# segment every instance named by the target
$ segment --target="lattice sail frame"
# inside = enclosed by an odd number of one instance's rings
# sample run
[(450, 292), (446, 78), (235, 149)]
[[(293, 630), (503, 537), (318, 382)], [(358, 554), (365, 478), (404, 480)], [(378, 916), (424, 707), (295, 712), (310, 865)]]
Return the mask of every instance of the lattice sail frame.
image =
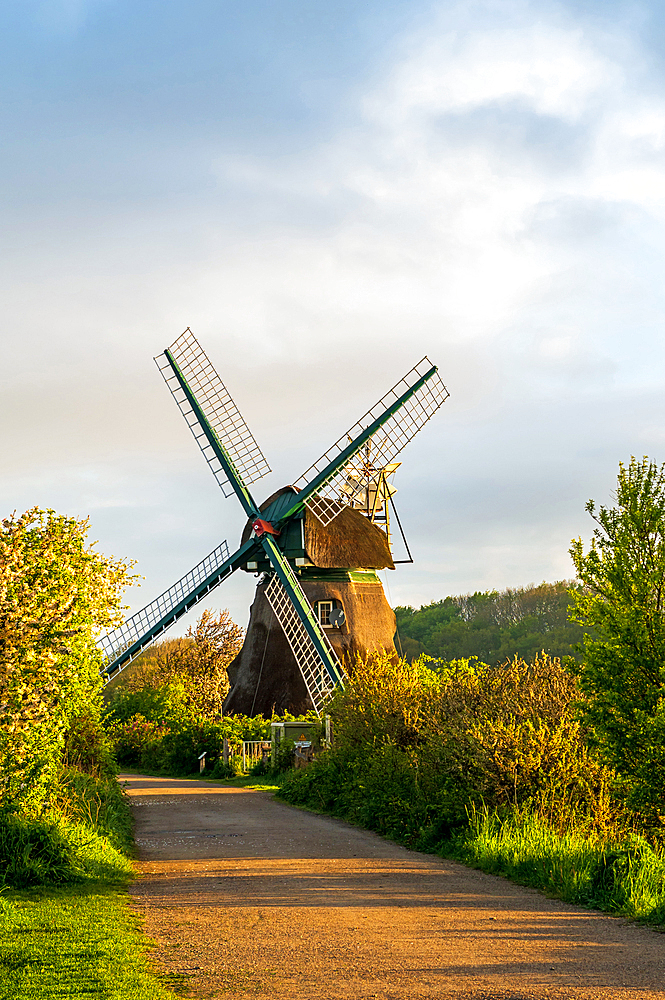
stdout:
[[(380, 477), (381, 470), (390, 464), (406, 445), (428, 421), (449, 396), (449, 392), (436, 371), (371, 437), (372, 464)], [(426, 356), (387, 393), (293, 484), (298, 491), (303, 489), (394, 403), (434, 366)], [(366, 476), (366, 468), (361, 457), (367, 443), (363, 443), (344, 465), (332, 472), (330, 477), (305, 504), (324, 525), (328, 525), (345, 507), (353, 503), (355, 492), (349, 489), (349, 476)]]
[(397, 492), (396, 487), (387, 480), (393, 476), (401, 463), (395, 462), (383, 467), (377, 465), (372, 457), (373, 438), (370, 438), (353, 456), (350, 462), (346, 463), (340, 473), (343, 477), (337, 487), (339, 495), (344, 498), (345, 505), (363, 509), (372, 520), (372, 509), (378, 509)]
[[(209, 359), (188, 327), (168, 349), (223, 449), (227, 454), (241, 482), (249, 486), (271, 472), (271, 468), (233, 400)], [(165, 353), (154, 359), (224, 495), (229, 498), (234, 491), (194, 411), (171, 366)]]
[(154, 625), (163, 618), (183, 600), (190, 596), (197, 586), (214, 573), (229, 557), (228, 542), (224, 541), (188, 573), (152, 602), (127, 620), (124, 624), (97, 639), (97, 644), (110, 663), (135, 642), (147, 634)]
[[(323, 662), (304, 626), (300, 617), (284, 586), (276, 575), (271, 576), (264, 592), (270, 606), (282, 628), (298, 665), (316, 712), (320, 716), (326, 702), (333, 694), (334, 686)], [(330, 651), (332, 657), (337, 660), (336, 655), (326, 635), (322, 632), (323, 638)], [(339, 670), (341, 675), (346, 676), (340, 663)], [(303, 600), (309, 604), (301, 587)]]

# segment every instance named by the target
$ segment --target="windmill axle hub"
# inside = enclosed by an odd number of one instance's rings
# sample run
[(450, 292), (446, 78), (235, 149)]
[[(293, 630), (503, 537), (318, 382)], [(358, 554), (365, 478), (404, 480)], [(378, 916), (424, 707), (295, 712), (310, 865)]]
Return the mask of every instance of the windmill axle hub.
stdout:
[(275, 529), (271, 522), (260, 519), (256, 519), (251, 526), (256, 537), (261, 537), (266, 534), (270, 534), (276, 536), (280, 536), (281, 532)]

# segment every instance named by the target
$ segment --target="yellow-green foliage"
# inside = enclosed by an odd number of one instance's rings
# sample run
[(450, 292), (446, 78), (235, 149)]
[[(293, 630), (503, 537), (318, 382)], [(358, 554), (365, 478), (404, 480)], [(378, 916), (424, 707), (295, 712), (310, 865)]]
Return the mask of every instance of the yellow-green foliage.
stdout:
[(576, 711), (577, 683), (557, 659), (541, 654), (531, 664), (517, 658), (497, 668), (469, 660), (454, 661), (437, 671), (431, 669), (426, 658), (411, 663), (377, 655), (355, 665), (346, 690), (337, 696), (330, 708), (335, 733), (334, 748), (312, 767), (288, 779), (282, 794), (291, 801), (307, 802), (345, 814), (384, 833), (418, 840), (431, 828), (439, 831), (466, 823), (466, 807), (482, 803), (491, 808), (508, 809), (528, 802), (533, 811), (562, 827), (573, 817), (608, 827), (613, 821), (609, 792), (613, 775), (593, 758), (585, 744)]
[(442, 672), (440, 701), (426, 724), (435, 749), (465, 771), (488, 806), (516, 805), (528, 801), (536, 811), (562, 825), (573, 813), (579, 823), (581, 810), (597, 825), (611, 822), (608, 789), (613, 779), (611, 772), (598, 763), (586, 745), (577, 710), (579, 694), (576, 680), (556, 659), (542, 653), (529, 663), (516, 657), (498, 668), (481, 664), (455, 663)]
[(94, 710), (98, 700), (100, 655), (94, 642), (94, 633), (120, 621), (120, 597), (123, 587), (131, 580), (126, 563), (99, 555), (86, 541), (87, 522), (36, 509), (5, 519), (0, 526), (0, 809), (40, 809), (48, 801), (54, 788), (68, 726), (72, 717)]

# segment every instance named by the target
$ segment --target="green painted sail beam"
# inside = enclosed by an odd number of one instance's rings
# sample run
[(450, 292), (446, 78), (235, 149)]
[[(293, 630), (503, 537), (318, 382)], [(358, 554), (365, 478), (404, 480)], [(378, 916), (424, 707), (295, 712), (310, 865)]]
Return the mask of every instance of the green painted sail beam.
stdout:
[(334, 686), (344, 687), (343, 675), (336, 657), (332, 654), (327, 641), (293, 570), (271, 535), (265, 533), (260, 540), (275, 572), (287, 593)]
[(363, 446), (438, 370), (435, 365), (430, 370), (418, 379), (411, 388), (404, 393), (345, 448), (301, 491), (297, 494), (297, 498), (288, 510), (282, 515), (277, 523), (276, 527), (280, 527), (303, 508), (306, 504), (308, 499), (327, 483)]
[(138, 639), (104, 667), (101, 672), (109, 678), (136, 656), (158, 636), (165, 631), (213, 589), (253, 556), (258, 548), (257, 540), (252, 538), (242, 546), (194, 589), (142, 634)]
[(186, 396), (209, 443), (221, 465), (247, 516), (251, 518), (259, 516), (259, 509), (218, 436), (208, 421), (186, 379), (170, 351), (166, 349), (164, 353), (182, 389)]

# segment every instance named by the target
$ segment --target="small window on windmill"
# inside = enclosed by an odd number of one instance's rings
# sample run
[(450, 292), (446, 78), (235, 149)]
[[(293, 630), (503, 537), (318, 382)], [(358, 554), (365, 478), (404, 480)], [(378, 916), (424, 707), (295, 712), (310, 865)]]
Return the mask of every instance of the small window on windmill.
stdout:
[(333, 609), (333, 601), (320, 601), (318, 604), (318, 615), (320, 624), (324, 627), (330, 627), (331, 623), (330, 617)]

